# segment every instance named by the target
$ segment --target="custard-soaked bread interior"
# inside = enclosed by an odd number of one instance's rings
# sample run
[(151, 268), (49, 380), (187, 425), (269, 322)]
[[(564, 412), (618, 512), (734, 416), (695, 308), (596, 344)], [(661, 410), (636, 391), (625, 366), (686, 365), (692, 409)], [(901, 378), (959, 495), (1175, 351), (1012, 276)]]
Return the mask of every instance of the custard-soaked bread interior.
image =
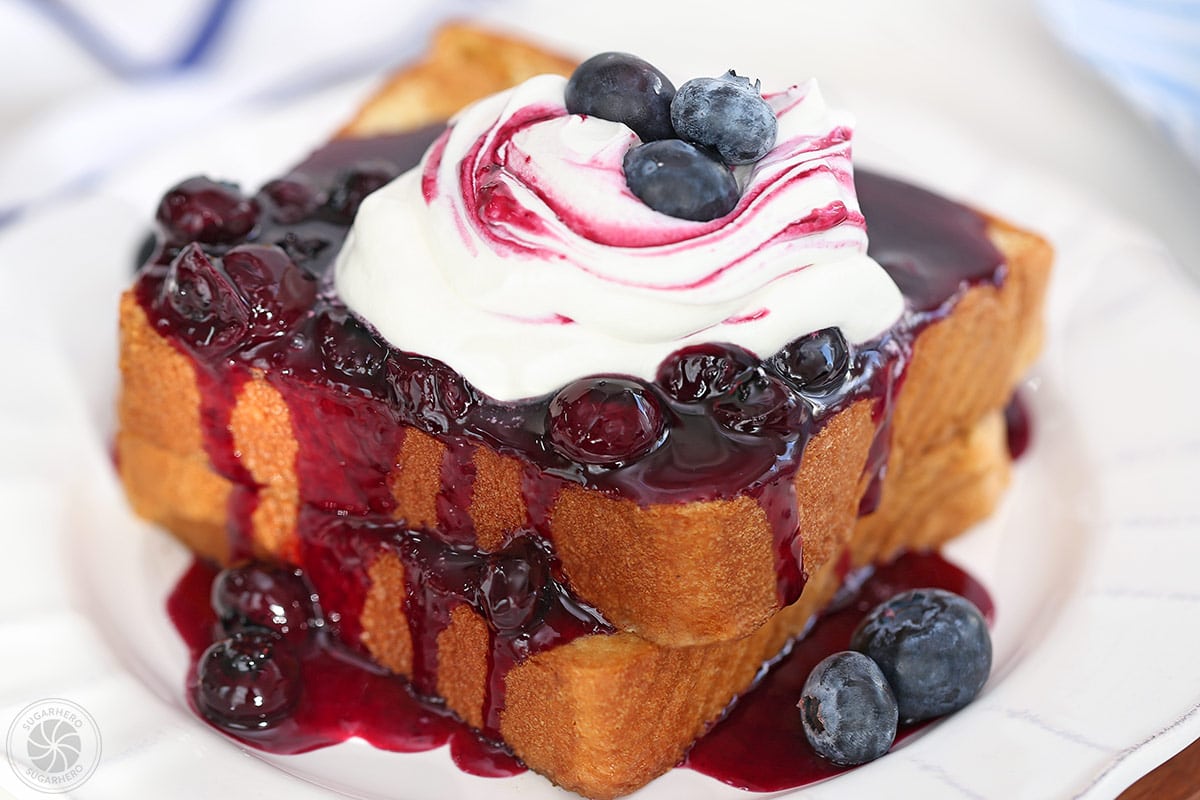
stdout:
[[(437, 667), (422, 677), (468, 724), (499, 733), (523, 761), (556, 783), (590, 797), (612, 797), (634, 790), (668, 769), (755, 675), (834, 595), (846, 567), (887, 560), (901, 549), (935, 547), (991, 512), (1008, 478), (1001, 409), (1040, 346), (1040, 311), (1051, 257), (1045, 241), (996, 219), (981, 223), (1000, 256), (995, 279), (964, 285), (913, 338), (905, 378), (884, 437), (891, 447), (881, 484), (872, 485), (881, 403), (870, 397), (845, 404), (807, 443), (799, 469), (785, 477), (794, 491), (803, 570), (809, 577), (797, 601), (781, 608), (778, 542), (764, 506), (747, 492), (719, 499), (647, 504), (574, 484), (562, 486), (545, 509), (529, 508), (530, 463), (482, 441), (462, 442), (405, 424), (378, 433), (393, 449), (379, 478), (395, 528), (437, 529), (452, 498), (468, 522), (474, 548), (499, 552), (540, 513), (571, 595), (598, 610), (615, 631), (592, 633), (518, 661), (501, 675), (503, 702), (493, 687), (496, 633), (470, 603), (458, 603), (432, 644), (411, 634), (404, 554), (387, 546), (357, 554), (365, 592), (360, 607), (339, 610), (361, 624), (361, 643), (379, 664), (411, 678), (415, 660)], [(246, 554), (230, 547), (248, 542), (254, 555), (297, 561), (314, 557), (300, 533), (302, 518), (316, 510), (343, 511), (344, 498), (301, 480), (303, 451), (297, 431), (296, 399), (351, 421), (352, 409), (325, 385), (295, 385), (262, 365), (236, 375), (215, 373), (158, 330), (133, 289), (121, 301), (121, 391), (117, 451), (120, 474), (136, 512), (165, 526), (196, 552), (224, 563)], [(541, 72), (569, 73), (573, 62), (517, 41), (462, 25), (439, 32), (426, 59), (392, 77), (339, 135), (348, 139), (404, 132), (441, 120), (475, 99)], [(227, 424), (217, 426), (238, 464), (213, 463), (211, 407), (204, 398), (216, 385), (231, 398)], [(447, 463), (471, 474), (467, 492), (447, 483)], [(360, 456), (343, 438), (329, 437), (345, 464)], [(865, 495), (875, 512), (860, 517)]]

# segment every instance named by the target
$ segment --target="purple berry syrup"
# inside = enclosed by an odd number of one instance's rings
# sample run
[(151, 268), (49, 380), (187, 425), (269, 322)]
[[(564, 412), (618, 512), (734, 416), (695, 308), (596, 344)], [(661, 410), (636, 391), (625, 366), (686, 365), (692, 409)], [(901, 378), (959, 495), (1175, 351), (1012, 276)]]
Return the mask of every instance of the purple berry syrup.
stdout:
[[(826, 656), (847, 648), (854, 629), (871, 608), (903, 590), (924, 587), (944, 588), (969, 598), (991, 621), (995, 609), (983, 585), (935, 553), (908, 553), (889, 564), (875, 569), (856, 592), (826, 613), (692, 749), (682, 765), (739, 788), (765, 792), (800, 787), (846, 770), (819, 757), (806, 742), (796, 704), (810, 669)], [(263, 730), (222, 730), (240, 742), (264, 751), (282, 754), (300, 753), (359, 737), (380, 749), (396, 752), (421, 752), (449, 744), (452, 759), (464, 772), (489, 777), (503, 777), (523, 772), (525, 768), (502, 744), (469, 728), (439, 704), (422, 698), (413, 685), (381, 669), (328, 631), (318, 631), (297, 649), (303, 687), (319, 687), (319, 691), (303, 691), (292, 715)], [(214, 639), (224, 636), (209, 603), (210, 585), (219, 572), (215, 566), (197, 559), (175, 588), (168, 601), (168, 612), (196, 661)], [(195, 708), (196, 669), (188, 675), (188, 698)], [(924, 725), (901, 727), (899, 741)]]
[[(259, 489), (236, 456), (228, 427), (239, 385), (258, 369), (286, 400), (299, 450), (296, 461), (301, 505), (296, 558), (334, 624), (310, 634), (297, 649), (302, 683), (322, 690), (304, 693), (289, 718), (265, 730), (234, 732), (241, 741), (273, 752), (296, 753), (359, 736), (384, 749), (416, 752), (449, 743), (457, 764), (476, 774), (511, 774), (522, 767), (491, 740), (504, 707), (504, 675), (519, 660), (574, 638), (612, 630), (599, 615), (571, 596), (545, 535), (557, 492), (573, 483), (650, 505), (751, 495), (760, 501), (775, 529), (780, 603), (792, 603), (804, 587), (792, 480), (806, 443), (830, 416), (859, 398), (872, 400), (879, 430), (868, 469), (876, 479), (886, 464), (891, 405), (917, 332), (946, 315), (967, 286), (1004, 280), (1003, 258), (986, 237), (986, 221), (969, 209), (892, 179), (860, 171), (856, 183), (871, 235), (871, 252), (903, 288), (910, 310), (881, 340), (850, 348), (838, 384), (811, 396), (771, 365), (774, 353), (760, 361), (743, 352), (706, 353), (684, 365), (665, 364), (658, 381), (616, 393), (613, 408), (576, 407), (564, 415), (559, 394), (501, 403), (479, 393), (446, 364), (391, 348), (351, 315), (332, 290), (331, 266), (362, 195), (414, 164), (442, 130), (435, 126), (404, 135), (332, 143), (249, 199), (228, 186), (192, 179), (159, 211), (164, 236), (137, 279), (136, 294), (152, 325), (194, 362), (201, 395), (205, 448), (215, 469), (233, 483), (230, 535), (234, 555), (248, 555), (250, 522)], [(437, 663), (437, 637), (453, 608), (465, 602), (491, 622), (491, 668), (483, 738), (426, 698)], [(359, 638), (368, 560), (384, 549), (397, 554), (406, 566), (415, 669), (411, 684), (369, 663)], [(513, 552), (486, 554), (473, 549), (469, 513), (477, 445), (520, 459), (528, 532), (514, 539)], [(824, 620), (692, 755), (688, 765), (736, 785), (793, 786), (824, 777), (830, 769), (798, 755), (796, 775), (780, 779), (758, 759), (742, 757), (743, 772), (709, 753), (724, 748), (721, 731), (769, 700), (768, 685), (787, 681), (791, 662), (815, 663), (842, 634), (823, 634)], [(390, 518), (396, 505), (387, 481), (408, 427), (433, 435), (445, 444), (437, 533), (408, 530)], [(172, 617), (196, 657), (220, 635), (207, 601), (214, 568), (197, 563), (169, 601)], [(879, 574), (899, 591), (916, 583), (966, 591), (982, 607), (988, 604), (981, 588), (933, 555), (905, 557)], [(587, 415), (610, 412), (625, 453), (606, 451)], [(458, 583), (470, 592), (437, 592), (427, 586)], [(584, 392), (599, 403), (606, 392)]]

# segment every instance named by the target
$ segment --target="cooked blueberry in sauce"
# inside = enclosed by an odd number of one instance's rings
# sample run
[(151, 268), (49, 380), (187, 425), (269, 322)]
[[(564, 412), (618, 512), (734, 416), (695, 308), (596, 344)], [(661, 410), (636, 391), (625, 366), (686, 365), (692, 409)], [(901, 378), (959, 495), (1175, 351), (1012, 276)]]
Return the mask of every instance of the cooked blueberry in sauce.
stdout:
[(652, 142), (634, 147), (627, 152), (624, 159), (624, 171), (629, 190), (652, 209), (674, 217), (696, 221), (709, 221), (728, 214), (738, 204), (739, 188), (731, 170), (707, 152), (687, 142), (672, 139)]
[(432, 359), (395, 352), (388, 362), (389, 377), (400, 413), (407, 422), (429, 433), (448, 433), (456, 423), (460, 422), (475, 402), (472, 389), (458, 373), (442, 363)]
[(262, 186), (259, 195), (260, 201), (266, 205), (269, 214), (274, 221), (287, 225), (298, 223), (313, 213), (322, 201), (321, 193), (312, 181), (301, 175), (294, 175), (272, 180)]
[(224, 629), (229, 633), (258, 629), (275, 633), (292, 642), (303, 642), (310, 629), (321, 626), (321, 615), (314, 601), (315, 595), (299, 568), (276, 564), (256, 563), (228, 568), (219, 573), (212, 586), (211, 604)]
[(390, 182), (398, 173), (393, 165), (387, 161), (361, 163), (343, 172), (336, 181), (327, 201), (327, 206), (337, 219), (347, 223), (352, 222), (359, 206), (366, 196)]
[(242, 194), (236, 184), (220, 183), (204, 177), (195, 177), (186, 180), (167, 192), (158, 208), (157, 217), (170, 241), (177, 244), (193, 241), (208, 244), (230, 244), (242, 240), (252, 232), (258, 220), (259, 210), (256, 202)]
[(853, 651), (843, 651), (828, 656), (815, 666), (803, 686), (799, 707), (805, 736), (818, 754), (839, 765), (858, 765), (875, 759), (886, 753), (894, 741), (897, 731), (898, 716), (896, 700), (878, 665), (863, 654)]
[(289, 715), (299, 699), (301, 690), (299, 661), (280, 637), (265, 631), (244, 631), (213, 644), (201, 655), (197, 668), (196, 702), (201, 712), (211, 721), (220, 727), (238, 730), (270, 727)]
[(733, 165), (749, 164), (759, 160), (774, 146), (778, 124), (774, 111), (761, 95), (758, 83), (753, 84), (731, 70), (719, 78), (698, 78), (687, 81), (679, 89), (671, 105), (671, 118), (674, 129), (681, 138), (716, 151), (725, 163)]
[(387, 356), (387, 347), (380, 342), (350, 314), (329, 312), (317, 318), (316, 329), (317, 343), (324, 362), (328, 367), (348, 377), (372, 377), (382, 372)]
[(566, 86), (565, 102), (568, 112), (626, 124), (644, 142), (675, 137), (670, 115), (671, 102), (675, 95), (675, 87), (663, 73), (642, 59), (626, 53), (606, 52), (589, 58), (576, 68)]
[(542, 589), (548, 579), (541, 561), (522, 558), (520, 552), (500, 552), (489, 556), (480, 586), (480, 601), (488, 618), (498, 629), (511, 631), (525, 627), (540, 617), (543, 602)]
[(303, 317), (311, 313), (317, 290), (316, 284), (310, 275), (302, 271), (278, 248), (259, 245), (241, 245), (227, 253), (222, 259), (224, 270), (246, 302), (249, 312), (249, 329), (252, 336), (265, 337), (285, 332)]
[(681, 402), (696, 402), (728, 391), (739, 375), (757, 364), (757, 359), (745, 349), (733, 344), (704, 343), (686, 347), (673, 353), (660, 365), (656, 380), (668, 395)]
[(184, 322), (187, 335), (201, 348), (221, 348), (237, 343), (244, 336), (249, 324), (251, 310), (229, 278), (197, 244), (189, 244), (183, 248), (173, 260), (161, 285), (161, 297)]
[(648, 387), (632, 380), (613, 378), (582, 378), (557, 393), (549, 405), (549, 437), (555, 448), (569, 457), (583, 464), (608, 465), (631, 461), (646, 453), (658, 443), (664, 426), (664, 418), (658, 399)]
[(850, 348), (839, 328), (833, 327), (811, 333), (788, 344), (770, 359), (771, 366), (800, 390), (812, 393), (821, 393), (835, 388), (844, 380), (850, 361)]
[(730, 391), (714, 400), (712, 408), (714, 415), (722, 426), (739, 433), (752, 434), (767, 432), (779, 433), (797, 428), (804, 419), (806, 414), (804, 407), (790, 389), (779, 378), (760, 370), (754, 370), (741, 376)]

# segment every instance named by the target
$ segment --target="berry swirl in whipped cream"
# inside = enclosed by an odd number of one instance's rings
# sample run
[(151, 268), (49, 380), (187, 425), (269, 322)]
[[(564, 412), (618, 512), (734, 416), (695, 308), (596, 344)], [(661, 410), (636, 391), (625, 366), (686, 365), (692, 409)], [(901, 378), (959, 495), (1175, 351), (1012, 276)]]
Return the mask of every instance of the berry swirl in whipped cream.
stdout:
[(867, 236), (853, 187), (848, 119), (828, 109), (814, 81), (765, 97), (779, 118), (776, 144), (758, 163), (737, 169), (743, 193), (732, 213), (706, 223), (678, 219), (650, 209), (626, 187), (621, 160), (640, 139), (624, 124), (567, 113), (563, 99), (566, 79), (546, 74), (461, 111), (417, 167), (364, 200), (336, 266), (336, 289), (344, 301), (395, 347), (443, 360), (490, 397), (504, 401), (544, 395), (584, 375), (621, 374), (652, 380), (662, 359), (682, 347), (703, 342), (734, 342), (764, 359), (798, 336), (835, 325), (853, 342), (867, 341), (887, 329), (903, 311), (901, 293), (883, 269), (866, 255)]

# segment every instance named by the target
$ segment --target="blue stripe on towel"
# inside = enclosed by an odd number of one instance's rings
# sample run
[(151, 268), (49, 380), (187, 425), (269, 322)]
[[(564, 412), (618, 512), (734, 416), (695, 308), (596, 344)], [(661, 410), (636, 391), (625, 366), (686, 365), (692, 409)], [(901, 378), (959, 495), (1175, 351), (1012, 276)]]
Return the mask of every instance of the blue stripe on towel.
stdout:
[(209, 52), (229, 19), (231, 10), (240, 0), (213, 0), (207, 11), (202, 14), (200, 23), (181, 52), (158, 63), (137, 61), (113, 42), (83, 15), (61, 0), (26, 0), (29, 6), (43, 14), (53, 22), (81, 48), (112, 73), (123, 79), (147, 78), (180, 71), (200, 63)]
[(1158, 123), (1176, 143), (1200, 166), (1200, 0), (1040, 0), (1048, 24), (1060, 40), (1101, 74), (1133, 105)]

